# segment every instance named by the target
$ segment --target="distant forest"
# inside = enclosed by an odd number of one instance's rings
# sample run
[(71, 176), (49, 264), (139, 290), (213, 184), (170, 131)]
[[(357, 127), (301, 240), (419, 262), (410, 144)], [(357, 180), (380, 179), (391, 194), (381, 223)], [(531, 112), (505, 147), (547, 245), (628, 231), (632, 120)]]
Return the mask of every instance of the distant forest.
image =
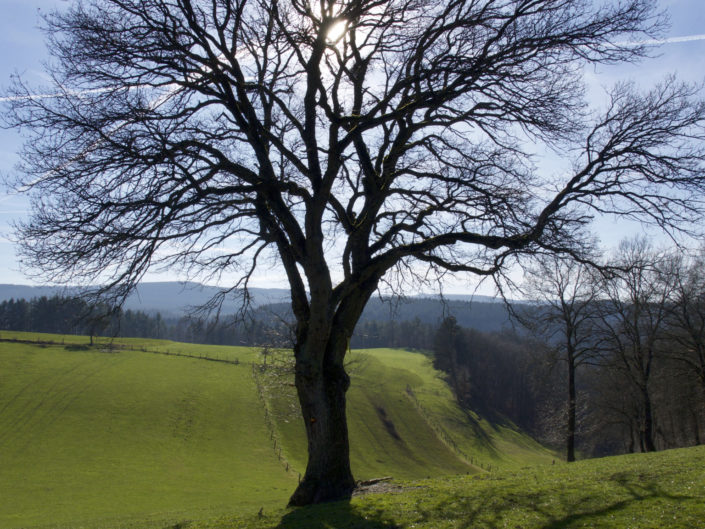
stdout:
[[(54, 295), (26, 299), (12, 299), (0, 302), (0, 329), (39, 332), (124, 337), (156, 338), (203, 344), (257, 346), (291, 346), (290, 324), (292, 320), (288, 302), (255, 306), (242, 317), (224, 313), (218, 317), (177, 316), (137, 310), (91, 305), (81, 298)], [(499, 331), (509, 324), (509, 316), (505, 306), (501, 303), (430, 299), (414, 299), (395, 301), (376, 298), (370, 301), (357, 326), (350, 345), (357, 348), (387, 347), (410, 348), (429, 350), (433, 347), (433, 333), (445, 316), (452, 313), (459, 325), (486, 331)]]

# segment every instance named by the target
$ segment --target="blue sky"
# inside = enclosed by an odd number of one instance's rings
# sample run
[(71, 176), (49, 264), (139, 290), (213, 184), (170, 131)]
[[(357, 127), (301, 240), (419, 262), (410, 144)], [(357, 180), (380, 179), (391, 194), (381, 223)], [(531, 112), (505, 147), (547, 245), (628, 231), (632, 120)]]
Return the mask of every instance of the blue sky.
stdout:
[[(686, 36), (696, 36), (693, 40), (665, 43), (656, 50), (657, 57), (635, 65), (604, 67), (587, 72), (587, 78), (594, 100), (599, 102), (602, 87), (610, 87), (616, 80), (630, 79), (646, 87), (673, 71), (682, 79), (700, 82), (705, 81), (705, 0), (660, 0), (659, 5), (670, 13), (671, 26), (667, 37), (673, 39)], [(43, 84), (42, 62), (49, 57), (39, 28), (39, 13), (67, 6), (70, 2), (63, 0), (1, 0), (3, 15), (0, 22), (0, 87), (8, 86), (11, 74), (18, 73), (33, 84)], [(11, 239), (11, 222), (26, 215), (28, 204), (24, 197), (10, 194), (0, 186), (0, 283), (32, 283), (19, 269)], [(0, 174), (10, 173), (17, 159), (16, 153), (22, 142), (21, 134), (14, 130), (0, 130)], [(620, 239), (642, 229), (638, 225), (620, 222), (618, 228), (611, 219), (603, 219), (595, 227), (605, 246), (615, 246)], [(279, 280), (284, 278), (273, 269), (263, 273), (254, 286), (287, 286)], [(456, 283), (448, 286), (448, 292), (459, 292), (472, 290), (469, 284)], [(152, 275), (149, 280), (173, 280), (178, 278), (164, 275)]]

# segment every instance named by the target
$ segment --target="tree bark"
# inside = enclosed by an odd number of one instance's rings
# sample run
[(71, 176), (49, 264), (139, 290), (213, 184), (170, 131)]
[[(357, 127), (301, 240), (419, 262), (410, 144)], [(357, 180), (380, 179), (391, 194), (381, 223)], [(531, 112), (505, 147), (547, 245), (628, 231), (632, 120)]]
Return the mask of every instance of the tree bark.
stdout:
[(631, 419), (629, 422), (629, 444), (627, 450), (629, 454), (631, 454), (635, 453), (635, 441), (634, 430)]
[(575, 440), (576, 418), (576, 399), (575, 376), (575, 364), (571, 355), (568, 367), (568, 374), (569, 382), (568, 386), (569, 392), (568, 415), (567, 450), (566, 458), (567, 462), (575, 462)]
[(646, 452), (652, 452), (656, 451), (654, 440), (654, 436), (653, 415), (651, 399), (647, 388), (642, 389), (643, 397), (644, 414), (643, 444), (643, 450)]
[(701, 409), (703, 416), (704, 420), (705, 418), (705, 376), (700, 378), (700, 383), (701, 381), (702, 399), (702, 405)]
[[(703, 419), (705, 419), (705, 380), (704, 380), (702, 385), (703, 395), (703, 405), (702, 409), (703, 415)], [(700, 445), (701, 443), (700, 430), (700, 425), (696, 423), (697, 432), (697, 439), (698, 443), (696, 444)]]
[[(351, 381), (342, 364), (347, 343), (325, 343), (326, 352), (322, 355), (313, 353), (305, 347), (297, 353), (295, 382), (306, 430), (308, 445), (308, 461), (306, 470), (303, 478), (289, 501), (289, 505), (297, 506), (330, 501), (350, 499), (355, 483), (350, 466), (348, 432), (346, 418), (346, 393)], [(323, 357), (319, 363), (315, 361), (317, 357)], [(317, 340), (306, 340), (309, 344)]]

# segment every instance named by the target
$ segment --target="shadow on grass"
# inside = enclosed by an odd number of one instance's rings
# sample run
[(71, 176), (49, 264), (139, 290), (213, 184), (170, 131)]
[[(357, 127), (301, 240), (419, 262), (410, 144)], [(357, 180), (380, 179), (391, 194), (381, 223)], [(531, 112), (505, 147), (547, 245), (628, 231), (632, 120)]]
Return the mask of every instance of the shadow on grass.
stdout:
[(616, 514), (642, 501), (649, 500), (666, 500), (670, 503), (700, 502), (699, 498), (691, 496), (672, 494), (665, 491), (657, 482), (641, 480), (639, 476), (627, 476), (622, 473), (611, 476), (611, 480), (621, 486), (628, 497), (618, 501), (614, 500), (603, 505), (599, 506), (594, 505), (595, 501), (588, 495), (584, 497), (577, 497), (570, 501), (562, 501), (563, 511), (569, 513), (556, 517), (551, 517), (551, 512), (543, 512), (537, 509), (538, 512), (542, 512), (549, 520), (541, 529), (561, 529), (589, 518), (596, 517), (605, 517)]
[[(494, 441), (481, 425), (477, 419), (471, 414), (469, 410), (465, 408), (461, 408), (467, 422), (472, 429), (475, 437), (479, 442), (483, 449), (487, 451), (490, 456), (494, 458), (498, 458), (502, 455), (499, 450), (498, 450)], [(479, 412), (484, 419), (488, 422), (495, 431), (498, 430), (496, 425), (499, 420), (499, 416), (495, 416), (494, 412), (488, 412), (487, 413)]]
[(347, 501), (341, 501), (295, 509), (283, 516), (280, 522), (275, 529), (397, 529), (399, 526), (389, 520), (385, 520), (382, 511), (374, 514), (360, 512)]
[[(338, 502), (295, 509), (283, 516), (274, 529), (393, 529), (416, 526), (430, 528), (441, 526), (459, 529), (497, 529), (501, 528), (564, 529), (576, 527), (626, 527), (635, 523), (639, 526), (658, 527), (660, 516), (686, 516), (686, 520), (691, 520), (694, 512), (700, 512), (703, 497), (670, 492), (656, 477), (637, 472), (618, 472), (595, 476), (590, 480), (572, 481), (567, 474), (565, 480), (557, 479), (548, 484), (527, 474), (522, 481), (500, 477), (475, 482), (468, 480), (449, 482), (447, 487), (414, 487), (392, 499), (383, 495), (371, 494), (359, 502)], [(690, 527), (681, 523), (668, 527)]]
[(561, 529), (590, 526), (594, 523), (599, 527), (618, 527), (622, 525), (611, 525), (606, 521), (619, 518), (621, 511), (628, 511), (631, 518), (641, 502), (653, 500), (666, 500), (669, 504), (682, 506), (699, 502), (701, 498), (684, 495), (672, 494), (664, 490), (657, 482), (645, 480), (643, 476), (620, 473), (609, 477), (611, 490), (607, 496), (603, 492), (586, 490), (578, 491), (573, 488), (534, 492), (519, 491), (515, 493), (504, 490), (499, 482), (494, 488), (484, 488), (469, 495), (459, 495), (436, 502), (420, 501), (416, 503), (417, 520), (432, 528), (435, 521), (448, 519), (455, 520), (457, 529), (471, 529), (477, 527), (496, 529), (503, 527), (528, 527), (540, 529)]

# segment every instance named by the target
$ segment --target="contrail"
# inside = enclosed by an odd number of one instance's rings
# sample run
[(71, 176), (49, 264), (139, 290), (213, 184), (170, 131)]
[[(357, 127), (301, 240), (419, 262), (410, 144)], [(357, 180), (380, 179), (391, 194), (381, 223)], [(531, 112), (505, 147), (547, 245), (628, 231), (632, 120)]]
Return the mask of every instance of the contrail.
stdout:
[[(6, 194), (6, 196), (0, 198), (0, 204), (26, 192), (32, 187), (58, 171), (64, 169), (85, 156), (90, 152), (101, 144), (105, 140), (99, 139), (72, 158), (29, 183), (18, 188), (16, 192)], [(22, 96), (4, 97), (0, 98), (0, 102), (7, 102), (36, 99), (49, 98), (56, 98), (70, 96), (75, 96), (79, 97), (85, 94), (106, 92), (113, 89), (109, 88), (101, 88), (82, 91), (67, 91), (62, 93), (50, 94), (33, 94)], [(180, 91), (181, 87), (173, 83), (166, 86), (167, 90), (164, 94), (152, 100), (148, 106), (149, 110), (156, 110)], [(110, 137), (121, 129), (130, 124), (130, 120), (125, 120), (114, 124), (107, 132), (107, 136)]]
[(48, 94), (33, 94), (18, 96), (10, 96), (0, 97), (0, 102), (8, 102), (23, 101), (37, 99), (47, 99), (60, 98), (70, 96), (80, 97), (89, 94), (106, 92), (112, 90), (111, 88), (101, 88), (97, 89), (90, 89), (77, 91), (75, 90), (58, 93)]
[[(57, 172), (71, 166), (74, 163), (87, 155), (93, 150), (103, 143), (106, 139), (98, 139), (75, 156), (67, 161), (18, 189), (18, 194), (25, 192), (43, 180), (51, 176)], [(148, 106), (149, 111), (156, 110), (179, 92), (182, 88), (174, 83), (165, 86), (168, 90), (163, 94), (152, 100)], [(126, 120), (116, 123), (106, 131), (106, 137), (109, 137), (130, 124), (131, 120)], [(108, 90), (110, 89), (95, 89), (91, 92), (99, 92)]]
[(655, 45), (660, 44), (679, 43), (683, 42), (700, 41), (705, 40), (705, 34), (699, 34), (695, 35), (683, 36), (677, 37), (673, 37), (659, 40), (657, 39), (646, 41), (645, 44), (653, 44)]
[(696, 35), (691, 35), (671, 37), (663, 39), (652, 39), (641, 41), (622, 41), (617, 44), (624, 45), (638, 46), (643, 45), (658, 45), (687, 42), (700, 41), (705, 40), (705, 34), (694, 34)]
[(672, 40), (674, 42), (683, 42), (697, 40), (705, 40), (705, 34), (701, 34), (699, 35), (695, 35), (679, 37), (673, 37)]
[[(67, 90), (61, 92), (46, 94), (30, 94), (14, 96), (8, 96), (0, 97), (0, 103), (5, 102), (25, 101), (36, 99), (50, 99), (61, 98), (69, 96), (74, 97), (80, 97), (84, 95), (108, 92), (120, 88), (119, 87), (109, 87), (81, 90)], [(167, 93), (159, 97), (151, 103), (150, 109), (154, 110), (173, 96), (180, 88), (176, 83), (166, 84)], [(245, 54), (241, 51), (235, 54), (235, 58), (241, 58)], [(224, 54), (220, 54), (217, 59), (220, 61), (226, 58)], [(140, 88), (148, 85), (134, 85), (130, 89)], [(207, 71), (208, 67), (204, 65), (200, 68), (203, 72)]]
[[(17, 193), (9, 194), (5, 197), (0, 199), (0, 203), (7, 200), (16, 194), (20, 194), (25, 192), (35, 185), (59, 171), (68, 167), (78, 160), (84, 157), (94, 149), (104, 142), (104, 139), (97, 140), (72, 158), (29, 183), (17, 189)], [(19, 96), (0, 97), (0, 102), (8, 102), (38, 99), (60, 98), (69, 96), (80, 97), (86, 94), (107, 92), (116, 89), (109, 87), (83, 90), (67, 90), (61, 93), (47, 94), (30, 94)], [(149, 102), (148, 109), (152, 111), (156, 110), (181, 91), (184, 88), (174, 82), (165, 86), (166, 91), (162, 94)], [(128, 119), (114, 124), (106, 131), (106, 136), (109, 137), (130, 124), (131, 120)], [(220, 60), (226, 57), (222, 54), (217, 58)], [(205, 72), (207, 67), (205, 66), (200, 69)], [(138, 85), (131, 88), (138, 88)]]

